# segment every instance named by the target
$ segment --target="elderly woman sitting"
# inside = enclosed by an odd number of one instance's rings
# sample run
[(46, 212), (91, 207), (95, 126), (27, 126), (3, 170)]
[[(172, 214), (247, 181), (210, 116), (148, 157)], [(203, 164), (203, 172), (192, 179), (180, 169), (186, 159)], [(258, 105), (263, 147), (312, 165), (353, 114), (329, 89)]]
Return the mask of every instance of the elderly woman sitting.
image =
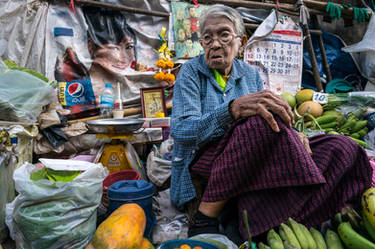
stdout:
[[(179, 73), (175, 84), (173, 102), (171, 133), (175, 141), (172, 167), (171, 200), (180, 209), (195, 200), (199, 201), (198, 211), (194, 214), (189, 229), (189, 236), (199, 233), (220, 233), (218, 217), (227, 201), (235, 202), (238, 214), (242, 217), (243, 210), (247, 210), (252, 235), (258, 235), (283, 222), (290, 217), (308, 226), (314, 226), (330, 218), (344, 206), (349, 205), (356, 206), (360, 204), (360, 195), (370, 184), (372, 172), (365, 151), (351, 140), (343, 136), (331, 135), (318, 135), (308, 139), (301, 134), (292, 129), (293, 115), (290, 107), (282, 98), (268, 90), (264, 90), (260, 76), (254, 68), (236, 58), (246, 42), (245, 31), (241, 16), (232, 8), (221, 5), (212, 5), (202, 14), (200, 20), (201, 45), (204, 49), (204, 55), (198, 56), (184, 64)], [(197, 195), (197, 190), (193, 184), (192, 175), (199, 175), (205, 184), (202, 196)], [(240, 219), (240, 230), (243, 240), (247, 237), (242, 219)]]

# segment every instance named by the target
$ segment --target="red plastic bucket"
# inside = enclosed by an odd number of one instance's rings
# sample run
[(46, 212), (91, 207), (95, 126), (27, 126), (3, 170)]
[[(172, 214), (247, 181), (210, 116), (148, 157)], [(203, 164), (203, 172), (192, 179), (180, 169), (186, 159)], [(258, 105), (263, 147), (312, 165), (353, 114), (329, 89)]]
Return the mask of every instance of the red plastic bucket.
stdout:
[(108, 187), (115, 183), (119, 181), (126, 180), (139, 180), (140, 178), (140, 176), (138, 172), (134, 170), (123, 170), (109, 174), (104, 180), (103, 183), (103, 189), (102, 204), (106, 207), (108, 207), (108, 203), (107, 194)]
[(140, 178), (140, 176), (138, 172), (134, 170), (123, 170), (109, 174), (104, 180), (103, 183), (103, 192), (107, 192), (108, 187), (115, 183), (116, 182), (124, 180), (139, 180)]

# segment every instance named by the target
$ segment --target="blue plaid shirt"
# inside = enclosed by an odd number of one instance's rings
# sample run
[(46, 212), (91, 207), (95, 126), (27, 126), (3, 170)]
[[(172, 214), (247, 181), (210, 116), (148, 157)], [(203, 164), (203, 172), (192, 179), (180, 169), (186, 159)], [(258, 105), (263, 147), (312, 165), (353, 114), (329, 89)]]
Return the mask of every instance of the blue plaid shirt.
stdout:
[(171, 200), (178, 208), (182, 208), (184, 204), (195, 197), (196, 193), (189, 172), (189, 166), (198, 150), (203, 146), (211, 141), (216, 140), (222, 137), (233, 121), (228, 110), (228, 102), (246, 94), (262, 90), (263, 86), (259, 73), (251, 66), (237, 59), (234, 60), (230, 76), (226, 85), (225, 91), (223, 91), (215, 80), (213, 72), (207, 67), (203, 55), (200, 55), (187, 62), (182, 66), (175, 83), (174, 89), (173, 104), (171, 124), (171, 134), (174, 139), (173, 157), (172, 166), (171, 189), (170, 194)]

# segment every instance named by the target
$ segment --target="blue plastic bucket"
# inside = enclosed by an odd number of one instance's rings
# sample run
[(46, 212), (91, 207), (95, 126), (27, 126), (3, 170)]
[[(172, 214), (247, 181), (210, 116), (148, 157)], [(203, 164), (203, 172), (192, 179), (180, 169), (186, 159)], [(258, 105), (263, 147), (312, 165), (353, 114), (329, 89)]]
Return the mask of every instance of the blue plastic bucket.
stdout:
[(125, 180), (123, 181), (119, 181), (111, 185), (108, 189), (107, 196), (109, 200), (109, 207), (106, 215), (110, 215), (111, 213), (122, 205), (128, 203), (135, 203), (141, 206), (145, 212), (146, 216), (146, 226), (144, 236), (151, 239), (152, 228), (156, 221), (155, 216), (152, 209), (152, 197), (154, 192), (154, 188), (152, 184), (146, 181), (142, 180)]

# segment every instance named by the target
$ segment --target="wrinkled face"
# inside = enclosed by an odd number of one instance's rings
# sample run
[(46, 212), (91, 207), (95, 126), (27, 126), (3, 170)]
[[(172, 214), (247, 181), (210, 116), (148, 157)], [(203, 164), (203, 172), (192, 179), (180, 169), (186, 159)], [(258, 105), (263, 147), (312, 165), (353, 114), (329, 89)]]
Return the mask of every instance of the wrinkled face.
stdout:
[(117, 74), (121, 74), (125, 69), (129, 67), (131, 63), (135, 58), (135, 46), (133, 40), (129, 37), (125, 37), (120, 44), (104, 44), (100, 46), (95, 50), (94, 50), (92, 55), (94, 59), (93, 58), (93, 63), (98, 64), (102, 67), (107, 71), (111, 73)]
[[(205, 61), (208, 67), (212, 69), (216, 69), (218, 71), (222, 74), (227, 75), (230, 73), (233, 61), (238, 54), (241, 46), (241, 40), (235, 32), (234, 26), (232, 22), (228, 19), (224, 17), (213, 17), (206, 20), (204, 28), (203, 26), (201, 37), (205, 37), (207, 35), (211, 36), (214, 39), (212, 43), (208, 45), (204, 45), (203, 41), (201, 44), (204, 50), (204, 55)], [(218, 37), (223, 36), (223, 34), (227, 35), (228, 34), (232, 35), (233, 39), (228, 43), (224, 45), (218, 41)]]
[(190, 16), (193, 17), (197, 17), (197, 13), (195, 8), (190, 8), (189, 11)]

